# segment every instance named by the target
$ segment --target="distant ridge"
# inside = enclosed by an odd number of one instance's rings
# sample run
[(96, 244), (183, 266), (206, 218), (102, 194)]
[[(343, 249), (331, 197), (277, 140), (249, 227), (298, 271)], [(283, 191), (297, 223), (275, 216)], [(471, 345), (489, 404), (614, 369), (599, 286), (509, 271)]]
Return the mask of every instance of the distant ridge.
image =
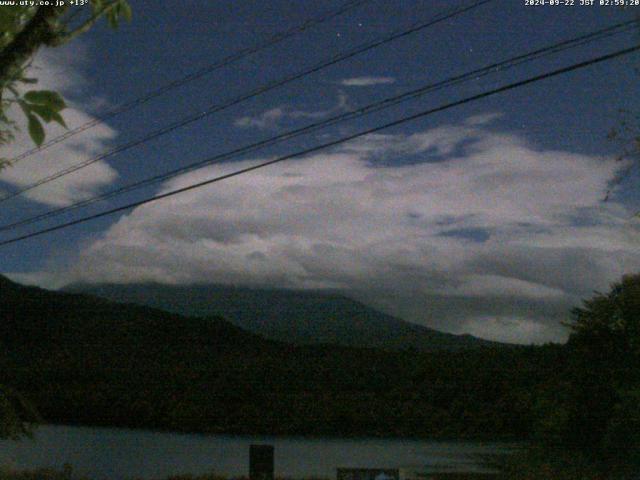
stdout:
[(377, 348), (392, 350), (415, 350), (424, 351), (465, 349), (498, 344), (468, 335), (456, 335), (442, 332), (404, 321), (376, 310), (337, 293), (316, 291), (257, 288), (214, 285), (199, 285), (177, 286), (152, 283), (137, 284), (74, 284), (64, 289), (67, 291), (92, 294), (114, 301), (148, 306), (187, 316), (220, 316), (241, 328), (268, 338), (300, 345), (331, 344), (346, 346)]
[[(549, 378), (563, 362), (562, 350), (539, 347), (492, 347), (453, 351), (397, 351), (329, 345), (298, 346), (261, 338), (217, 317), (187, 317), (146, 306), (118, 303), (91, 295), (59, 292), (20, 285), (0, 276), (0, 383), (17, 391), (36, 407), (46, 423), (155, 429), (189, 432), (270, 435), (366, 436), (444, 438), (525, 438), (530, 420), (523, 412), (522, 400), (543, 379)], [(347, 299), (330, 296), (342, 313)], [(309, 297), (324, 299), (322, 295), (311, 292)], [(365, 317), (362, 325), (372, 325)]]
[(119, 334), (124, 338), (135, 322), (135, 330), (146, 331), (148, 335), (157, 335), (164, 330), (168, 339), (173, 340), (183, 336), (191, 341), (204, 337), (218, 345), (225, 344), (225, 348), (233, 348), (242, 343), (262, 344), (271, 343), (259, 336), (241, 329), (222, 318), (215, 316), (204, 318), (189, 318), (144, 305), (125, 305), (89, 294), (81, 293), (52, 291), (33, 286), (27, 286), (16, 283), (4, 276), (0, 275), (0, 333), (6, 338), (37, 339), (43, 338), (48, 343), (56, 340), (62, 343), (79, 343), (85, 338), (92, 338), (91, 342), (100, 341), (102, 333)]

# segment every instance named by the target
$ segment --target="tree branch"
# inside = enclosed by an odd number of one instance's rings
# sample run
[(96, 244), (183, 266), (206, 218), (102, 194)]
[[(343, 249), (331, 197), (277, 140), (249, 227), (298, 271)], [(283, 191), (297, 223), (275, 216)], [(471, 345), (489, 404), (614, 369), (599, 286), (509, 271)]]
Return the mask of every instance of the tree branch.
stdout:
[(0, 97), (1, 99), (2, 90), (14, 77), (15, 72), (30, 58), (32, 57), (41, 45), (52, 43), (55, 38), (57, 33), (54, 27), (55, 19), (64, 13), (65, 9), (60, 7), (46, 6), (40, 6), (36, 12), (26, 25), (0, 53)]
[(77, 36), (82, 34), (88, 31), (102, 16), (106, 14), (116, 6), (121, 0), (114, 0), (102, 8), (94, 12), (92, 16), (83, 23), (71, 31), (58, 38), (57, 41), (60, 43), (65, 43), (71, 40)]

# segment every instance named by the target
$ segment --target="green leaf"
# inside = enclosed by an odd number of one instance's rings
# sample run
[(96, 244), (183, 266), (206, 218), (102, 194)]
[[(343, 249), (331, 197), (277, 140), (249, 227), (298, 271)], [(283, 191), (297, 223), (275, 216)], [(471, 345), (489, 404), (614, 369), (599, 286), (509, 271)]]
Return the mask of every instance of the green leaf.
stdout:
[(22, 15), (26, 13), (27, 9), (26, 7), (20, 7), (15, 4), (12, 8), (8, 8), (0, 9), (0, 30), (7, 32), (12, 36), (16, 34), (19, 29), (20, 19)]
[[(5, 14), (4, 10), (0, 16), (0, 30), (1, 30), (10, 34), (10, 32), (15, 32), (16, 28), (15, 22), (13, 18)], [(11, 10), (10, 8), (5, 10)]]
[(38, 79), (34, 78), (31, 78), (24, 77), (19, 79), (19, 81), (23, 83), (34, 84), (38, 82)]
[(31, 113), (28, 117), (28, 127), (29, 133), (31, 138), (38, 147), (43, 143), (45, 136), (44, 128), (36, 116)]
[(62, 116), (57, 112), (52, 112), (52, 120), (59, 124), (65, 128), (68, 128)]
[(29, 105), (31, 112), (36, 114), (42, 118), (46, 123), (50, 122), (53, 118), (53, 114), (56, 112), (48, 107), (49, 106), (43, 105), (33, 104)]
[(125, 20), (129, 22), (131, 22), (132, 18), (132, 11), (131, 7), (127, 2), (123, 0), (120, 5), (120, 13)]
[(24, 99), (32, 103), (36, 104), (45, 105), (55, 111), (59, 111), (66, 108), (66, 104), (60, 95), (56, 92), (45, 90), (38, 91), (30, 91), (24, 94)]
[(27, 117), (32, 116), (36, 114), (40, 117), (47, 123), (53, 121), (59, 124), (65, 128), (68, 128), (62, 116), (56, 111), (51, 109), (49, 106), (45, 105), (32, 104), (19, 100), (18, 102)]
[(118, 5), (116, 5), (116, 6), (107, 11), (105, 15), (110, 27), (116, 29), (118, 26)]

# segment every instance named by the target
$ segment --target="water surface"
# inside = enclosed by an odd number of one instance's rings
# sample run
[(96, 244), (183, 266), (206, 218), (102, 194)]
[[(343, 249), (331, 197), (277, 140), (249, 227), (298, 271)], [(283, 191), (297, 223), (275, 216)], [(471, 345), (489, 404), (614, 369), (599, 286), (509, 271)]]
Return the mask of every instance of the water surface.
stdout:
[(152, 479), (182, 473), (200, 474), (213, 472), (227, 476), (248, 475), (248, 450), (251, 443), (267, 443), (275, 446), (275, 469), (278, 476), (297, 477), (318, 476), (335, 479), (335, 467), (374, 467), (407, 468), (423, 472), (450, 469), (468, 471), (481, 470), (477, 455), (507, 451), (512, 445), (501, 443), (454, 442), (401, 439), (361, 439), (241, 436), (182, 434), (136, 430), (59, 426), (48, 425), (39, 428), (34, 438), (17, 442), (0, 441), (0, 465), (21, 469), (45, 467), (61, 468), (66, 463), (72, 464), (75, 472), (88, 475), (98, 480), (133, 478)]

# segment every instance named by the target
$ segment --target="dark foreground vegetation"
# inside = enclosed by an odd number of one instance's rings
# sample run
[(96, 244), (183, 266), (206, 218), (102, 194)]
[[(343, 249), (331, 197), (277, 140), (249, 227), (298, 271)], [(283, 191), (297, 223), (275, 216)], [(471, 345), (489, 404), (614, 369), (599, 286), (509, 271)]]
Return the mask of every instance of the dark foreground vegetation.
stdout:
[(563, 349), (565, 355), (556, 373), (532, 390), (528, 413), (532, 419), (530, 435), (531, 447), (520, 453), (497, 462), (505, 478), (514, 479), (594, 480), (601, 479), (640, 479), (640, 274), (625, 277), (605, 294), (599, 293), (574, 310), (568, 325), (573, 329), (569, 341)]
[(198, 432), (334, 435), (368, 435), (467, 438), (528, 438), (536, 448), (502, 461), (501, 468), (511, 474), (506, 478), (629, 478), (640, 466), (640, 276), (626, 277), (606, 295), (598, 295), (574, 312), (570, 325), (574, 331), (568, 344), (517, 348), (493, 347), (438, 353), (395, 352), (332, 346), (296, 347), (254, 336), (218, 318), (188, 318), (144, 307), (116, 304), (90, 296), (58, 293), (20, 286), (0, 278), (0, 382), (5, 392), (0, 400), (10, 398), (6, 386), (21, 392), (47, 422), (163, 429)]
[(58, 293), (18, 286), (5, 280), (2, 284), (0, 334), (2, 344), (0, 384), (9, 385), (26, 395), (47, 422), (179, 430), (183, 431), (282, 434), (418, 436), (431, 437), (526, 437), (531, 427), (527, 411), (530, 392), (554, 373), (565, 352), (560, 347), (469, 350), (455, 353), (390, 352), (334, 346), (295, 347), (267, 340), (246, 332), (218, 318), (187, 318), (144, 307), (117, 304), (89, 296)]

